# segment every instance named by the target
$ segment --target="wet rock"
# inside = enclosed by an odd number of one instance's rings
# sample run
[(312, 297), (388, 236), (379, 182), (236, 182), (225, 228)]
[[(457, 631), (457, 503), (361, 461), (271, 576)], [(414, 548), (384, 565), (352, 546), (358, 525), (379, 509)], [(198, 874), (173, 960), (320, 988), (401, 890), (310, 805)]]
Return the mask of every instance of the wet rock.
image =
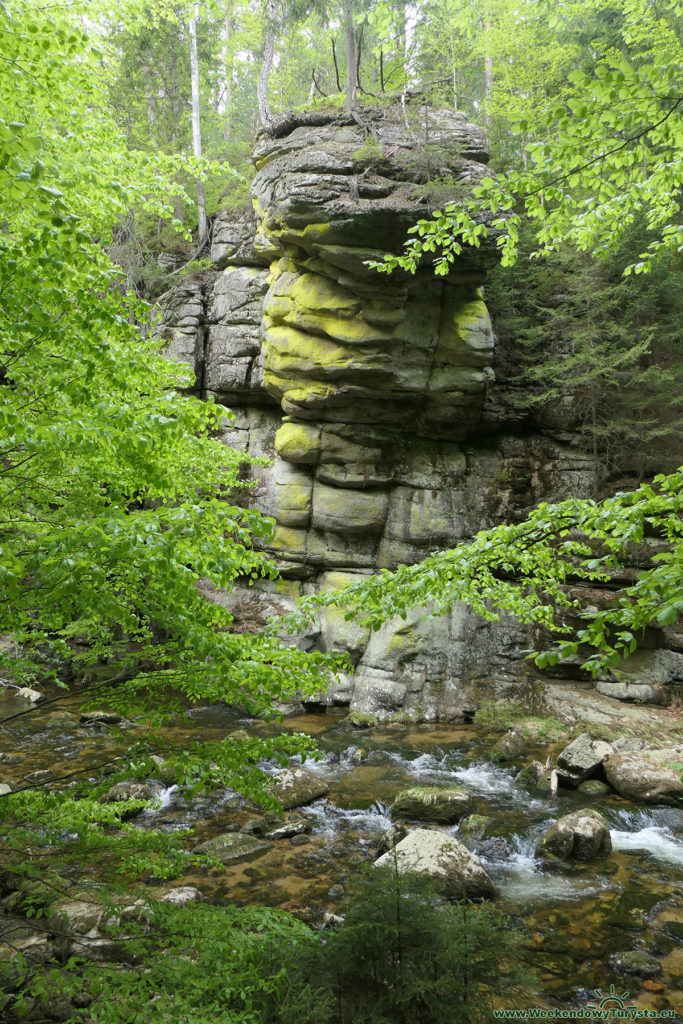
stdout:
[(101, 710), (96, 710), (82, 713), (80, 717), (80, 723), (85, 724), (115, 725), (123, 722), (122, 716), (114, 712)]
[(634, 950), (614, 954), (610, 959), (610, 964), (617, 973), (629, 975), (637, 975), (641, 977), (650, 978), (658, 976), (662, 971), (661, 963), (651, 955), (642, 950)]
[(538, 760), (534, 760), (525, 765), (519, 773), (517, 778), (520, 782), (527, 783), (537, 783), (544, 774), (545, 769), (542, 763)]
[(606, 757), (614, 751), (612, 745), (602, 741), (593, 739), (588, 733), (582, 733), (559, 754), (557, 760), (558, 774), (563, 781), (573, 786), (577, 786), (581, 782), (596, 775)]
[(345, 890), (343, 885), (339, 884), (333, 884), (328, 891), (328, 896), (333, 899), (342, 899), (345, 895)]
[(17, 690), (15, 697), (32, 702), (33, 703), (37, 703), (41, 702), (45, 699), (43, 694), (36, 690), (29, 687), (22, 687)]
[(178, 886), (170, 889), (156, 897), (159, 901), (181, 907), (185, 906), (191, 903), (204, 901), (204, 896), (200, 890), (193, 886)]
[(20, 763), (24, 759), (23, 755), (12, 754), (5, 752), (4, 753), (0, 752), (0, 762), (6, 765), (14, 765)]
[(240, 743), (248, 741), (250, 737), (246, 730), (242, 729), (237, 729), (228, 734), (228, 738), (236, 742)]
[(470, 794), (460, 787), (445, 788), (433, 787), (414, 787), (400, 793), (396, 798), (391, 809), (392, 818), (410, 819), (437, 822), (443, 824), (452, 824), (461, 818), (469, 809), (471, 802)]
[(239, 830), (240, 834), (251, 835), (265, 836), (273, 822), (272, 819), (266, 816), (253, 818), (246, 822)]
[(291, 837), (290, 842), (291, 846), (300, 846), (308, 844), (310, 841), (310, 837), (306, 834), (301, 833)]
[(64, 711), (58, 711), (47, 716), (44, 721), (44, 729), (58, 731), (74, 728), (78, 720), (76, 716)]
[(168, 761), (157, 755), (151, 755), (151, 761), (155, 764), (154, 776), (167, 788), (177, 783), (178, 779), (178, 769)]
[[(112, 786), (100, 799), (100, 803), (106, 804), (123, 802), (131, 800), (147, 802), (154, 799), (154, 793), (148, 784), (137, 782), (120, 782)], [(121, 816), (122, 822), (138, 815), (146, 808), (142, 806), (128, 808)]]
[(41, 1010), (41, 1017), (45, 1017), (49, 1020), (60, 1022), (65, 1022), (71, 1019), (74, 1011), (74, 1005), (68, 996), (64, 995), (60, 996), (50, 996)]
[(358, 748), (351, 754), (351, 761), (355, 764), (359, 764), (366, 760), (368, 756), (368, 751), (364, 748)]
[(608, 825), (604, 818), (595, 809), (582, 809), (558, 819), (545, 833), (536, 849), (536, 856), (584, 861), (590, 861), (608, 856), (612, 848)]
[(492, 820), (489, 816), (477, 814), (470, 814), (461, 821), (459, 828), (459, 835), (465, 838), (472, 839), (482, 839), (485, 833)]
[(416, 873), (430, 878), (444, 895), (454, 898), (472, 898), (493, 896), (494, 892), (493, 884), (478, 858), (456, 839), (437, 831), (418, 829), (413, 831), (392, 850), (375, 862), (375, 867), (395, 867), (399, 874)]
[(492, 836), (476, 843), (476, 848), (479, 855), (491, 860), (504, 860), (508, 858), (512, 851), (511, 843), (503, 836)]
[(299, 716), (305, 713), (305, 708), (303, 702), (274, 702), (272, 706), (274, 713), (283, 717), (290, 717)]
[(607, 794), (611, 792), (611, 787), (606, 783), (598, 779), (588, 779), (578, 785), (578, 791), (587, 795), (599, 796)]
[(37, 878), (21, 880), (9, 874), (3, 878), (3, 890), (9, 892), (4, 902), (4, 910), (30, 917), (47, 913), (52, 904), (67, 890), (68, 883), (54, 872), (48, 872), (45, 878)]
[(658, 749), (615, 753), (606, 758), (604, 765), (607, 780), (619, 794), (629, 799), (650, 804), (666, 804), (674, 806), (683, 806), (683, 783), (681, 769), (674, 766), (683, 762), (683, 746)]
[(310, 822), (305, 819), (297, 819), (285, 823), (274, 829), (266, 833), (265, 838), (271, 840), (278, 840), (289, 839), (310, 832), (312, 827)]
[(202, 843), (195, 848), (193, 853), (213, 858), (225, 865), (249, 860), (262, 854), (270, 848), (269, 844), (253, 836), (244, 835), (240, 833), (226, 833)]
[(408, 828), (400, 821), (394, 823), (382, 836), (377, 844), (376, 853), (377, 859), (391, 850), (408, 835)]
[(32, 786), (40, 786), (49, 783), (55, 779), (55, 773), (49, 769), (37, 770), (25, 776), (25, 782)]
[(492, 760), (499, 762), (512, 761), (523, 755), (525, 748), (525, 744), (523, 734), (521, 729), (517, 727), (511, 729), (500, 738), (493, 746), (490, 753)]
[(26, 960), (28, 965), (34, 966), (47, 963), (55, 956), (55, 946), (49, 934), (43, 931), (37, 932), (30, 927), (24, 919), (3, 913), (0, 917), (0, 963), (7, 963), (13, 961), (17, 955), (22, 955)]
[(99, 930), (104, 911), (101, 903), (85, 898), (73, 900), (69, 899), (61, 900), (50, 907), (49, 925), (51, 930), (56, 937), (57, 947), (61, 954), (71, 951), (80, 956), (84, 947), (91, 941), (101, 938)]
[(13, 783), (3, 782), (0, 785), (0, 797), (7, 795), (15, 790), (15, 787)]
[(274, 777), (270, 792), (285, 811), (308, 804), (326, 795), (329, 791), (327, 784), (312, 773), (301, 768), (290, 768)]

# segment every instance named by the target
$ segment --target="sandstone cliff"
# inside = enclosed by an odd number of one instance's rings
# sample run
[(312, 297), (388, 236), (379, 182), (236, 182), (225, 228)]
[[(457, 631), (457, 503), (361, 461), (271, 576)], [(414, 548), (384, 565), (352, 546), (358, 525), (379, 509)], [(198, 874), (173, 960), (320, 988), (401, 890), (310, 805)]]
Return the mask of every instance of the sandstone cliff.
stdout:
[[(355, 122), (295, 127), (279, 139), (263, 135), (254, 149), (253, 213), (219, 215), (213, 226), (211, 255), (215, 269), (179, 283), (164, 297), (161, 330), (171, 357), (190, 364), (198, 393), (234, 410), (234, 427), (225, 431), (225, 443), (269, 460), (270, 465), (253, 471), (257, 482), (248, 499), (276, 522), (269, 549), (283, 573), (279, 584), (240, 589), (228, 598), (240, 626), (251, 629), (310, 590), (337, 586), (358, 575), (418, 560), (434, 549), (450, 546), (483, 528), (520, 515), (539, 500), (590, 493), (591, 459), (559, 428), (544, 430), (513, 412), (504, 387), (494, 382), (494, 335), (484, 299), (486, 272), (495, 260), (495, 239), (462, 254), (446, 279), (435, 277), (427, 265), (415, 275), (380, 275), (366, 265), (389, 251), (399, 252), (408, 228), (429, 211), (429, 182), (438, 179), (450, 196), (465, 194), (486, 173), (486, 141), (481, 131), (458, 113), (416, 107), (410, 122), (399, 105), (387, 110), (367, 111)], [(531, 641), (512, 619), (487, 624), (461, 606), (446, 619), (390, 623), (373, 635), (329, 612), (316, 633), (299, 642), (348, 651), (356, 670), (323, 698), (381, 718), (401, 710), (430, 719), (457, 720), (472, 713), (481, 694), (528, 697), (536, 683), (520, 653)], [(668, 655), (658, 674), (664, 684), (683, 676), (682, 655)]]

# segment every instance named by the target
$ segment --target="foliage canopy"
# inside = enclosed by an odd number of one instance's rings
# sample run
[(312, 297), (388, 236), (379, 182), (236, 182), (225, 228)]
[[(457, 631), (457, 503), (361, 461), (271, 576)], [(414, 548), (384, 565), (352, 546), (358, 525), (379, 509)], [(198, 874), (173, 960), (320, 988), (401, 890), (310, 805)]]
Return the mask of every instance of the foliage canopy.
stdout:
[[(456, 601), (463, 601), (486, 620), (497, 619), (500, 611), (509, 611), (523, 622), (538, 625), (562, 637), (551, 650), (534, 655), (539, 668), (581, 654), (582, 667), (594, 674), (631, 654), (646, 627), (671, 625), (683, 611), (683, 469), (631, 491), (619, 493), (601, 502), (573, 499), (556, 504), (541, 504), (520, 524), (503, 525), (478, 533), (471, 543), (431, 555), (419, 564), (384, 572), (338, 592), (322, 593), (304, 601), (295, 629), (320, 606), (339, 606), (349, 619), (358, 619), (375, 629), (392, 616), (406, 617), (410, 609), (421, 608), (428, 614), (444, 614)], [(632, 583), (623, 583), (645, 537), (658, 539), (658, 549)], [(586, 587), (609, 587), (613, 592), (600, 610), (588, 606), (596, 595)], [(570, 628), (578, 617), (578, 632)]]
[(255, 546), (270, 534), (271, 522), (238, 504), (241, 456), (219, 442), (215, 434), (226, 426), (226, 411), (183, 393), (186, 370), (163, 359), (158, 342), (139, 328), (149, 321), (149, 310), (124, 291), (120, 272), (103, 252), (117, 220), (133, 206), (172, 217), (166, 196), (176, 193), (175, 175), (184, 159), (128, 150), (106, 101), (106, 62), (75, 11), (30, 10), (15, 3), (0, 5), (0, 51), (14, 55), (0, 62), (0, 185), (3, 195), (3, 227), (0, 242), (0, 632), (14, 639), (1, 653), (3, 667), (17, 679), (72, 668), (81, 676), (89, 666), (106, 661), (108, 677), (119, 680), (115, 696), (123, 710), (173, 711), (181, 700), (237, 699), (263, 713), (298, 687), (320, 686), (325, 677), (325, 658), (303, 654), (270, 638), (231, 632), (231, 614), (210, 596), (213, 588), (230, 589), (236, 579), (272, 579), (276, 572)]

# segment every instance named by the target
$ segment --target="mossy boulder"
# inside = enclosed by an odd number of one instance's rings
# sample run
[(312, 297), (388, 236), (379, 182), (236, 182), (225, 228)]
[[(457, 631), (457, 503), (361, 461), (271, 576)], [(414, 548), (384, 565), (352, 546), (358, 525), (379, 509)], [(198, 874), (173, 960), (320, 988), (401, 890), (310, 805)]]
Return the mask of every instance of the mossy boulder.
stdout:
[(452, 824), (460, 819), (471, 807), (471, 795), (459, 787), (448, 788), (432, 787), (414, 787), (400, 793), (396, 798), (391, 809), (392, 818), (436, 822), (442, 824)]
[(650, 804), (664, 804), (683, 807), (683, 782), (681, 770), (675, 766), (683, 762), (683, 745), (675, 747), (610, 754), (605, 760), (604, 769), (608, 781), (619, 794), (629, 799)]
[(605, 858), (611, 853), (612, 847), (608, 825), (604, 817), (595, 810), (587, 808), (569, 814), (559, 819), (546, 831), (536, 849), (537, 856), (553, 859), (588, 861)]
[(329, 788), (326, 783), (311, 772), (301, 768), (290, 768), (275, 776), (270, 787), (270, 793), (285, 811), (308, 804), (328, 794)]
[(460, 822), (458, 833), (463, 839), (471, 839), (475, 840), (482, 839), (492, 822), (492, 818), (488, 816), (474, 813), (476, 814), (470, 814)]
[(411, 832), (392, 849), (375, 862), (375, 868), (395, 868), (400, 875), (408, 873), (423, 875), (431, 879), (443, 894), (452, 898), (471, 898), (490, 897), (494, 895), (494, 885), (478, 858), (459, 841), (438, 831), (418, 829)]
[(525, 750), (525, 743), (522, 731), (520, 727), (514, 727), (507, 732), (495, 743), (490, 752), (491, 759), (497, 762), (504, 762), (513, 761), (523, 755)]
[(632, 950), (614, 954), (610, 959), (610, 965), (618, 974), (633, 975), (648, 978), (656, 977), (662, 973), (662, 963), (644, 950)]
[(240, 833), (227, 833), (206, 841), (194, 848), (193, 853), (206, 856), (219, 861), (225, 865), (250, 860), (265, 853), (270, 847), (268, 843), (252, 835), (247, 835)]

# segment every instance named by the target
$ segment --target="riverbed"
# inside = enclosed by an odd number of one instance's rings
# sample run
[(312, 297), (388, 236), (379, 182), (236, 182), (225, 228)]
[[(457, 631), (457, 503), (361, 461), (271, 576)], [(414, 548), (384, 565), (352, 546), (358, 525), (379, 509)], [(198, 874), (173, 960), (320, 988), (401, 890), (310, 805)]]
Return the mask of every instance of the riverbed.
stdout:
[[(391, 724), (370, 729), (353, 728), (342, 711), (299, 715), (269, 724), (243, 717), (238, 710), (220, 704), (191, 710), (168, 734), (174, 739), (217, 739), (238, 728), (259, 736), (283, 729), (310, 733), (319, 741), (319, 756), (304, 765), (328, 785), (330, 794), (288, 815), (306, 819), (310, 832), (303, 838), (273, 842), (253, 860), (189, 875), (181, 882), (194, 885), (215, 903), (260, 904), (284, 908), (319, 928), (328, 914), (343, 915), (353, 880), (365, 863), (372, 863), (379, 840), (391, 825), (390, 806), (397, 793), (411, 786), (461, 786), (472, 795), (471, 811), (490, 819), (480, 838), (460, 835), (461, 822), (442, 830), (463, 840), (479, 857), (497, 887), (496, 903), (522, 931), (525, 956), (538, 983), (531, 1004), (579, 1009), (611, 992), (640, 1009), (678, 1011), (683, 1007), (683, 813), (677, 808), (635, 806), (614, 793), (592, 796), (561, 786), (556, 798), (517, 778), (521, 767), (535, 757), (543, 759), (563, 746), (530, 746), (513, 762), (499, 765), (490, 759), (492, 739), (473, 726)], [(59, 708), (11, 719), (2, 732), (0, 775), (23, 779), (37, 771), (51, 771), (59, 781), (121, 753), (116, 730), (79, 724), (74, 703), (60, 701)], [(223, 790), (189, 798), (179, 788), (157, 786), (157, 806), (136, 818), (136, 827), (171, 831), (192, 827), (195, 843), (243, 826), (260, 813), (236, 793)], [(548, 826), (562, 815), (586, 806), (598, 808), (609, 823), (613, 849), (609, 859), (585, 865), (548, 865), (534, 856), (535, 845)], [(625, 974), (618, 966), (619, 953), (644, 950), (660, 965), (653, 975)], [(6, 698), (0, 707), (5, 717), (27, 707), (21, 702)]]

